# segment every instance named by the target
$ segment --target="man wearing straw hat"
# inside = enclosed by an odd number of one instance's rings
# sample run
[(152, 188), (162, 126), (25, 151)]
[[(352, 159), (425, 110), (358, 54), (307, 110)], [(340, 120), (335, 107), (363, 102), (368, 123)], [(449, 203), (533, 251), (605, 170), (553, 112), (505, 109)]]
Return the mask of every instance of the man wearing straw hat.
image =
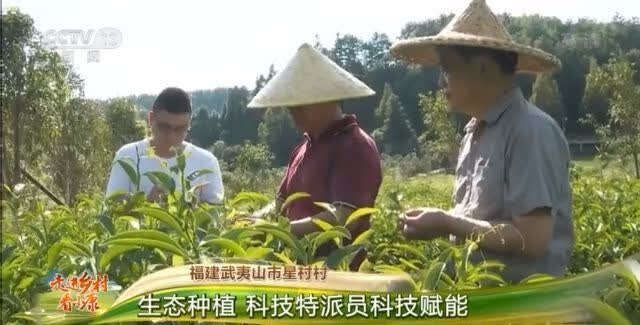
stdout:
[(544, 273), (560, 276), (564, 273), (573, 243), (573, 229), (570, 206), (571, 201), (568, 171), (570, 157), (567, 142), (562, 131), (553, 119), (525, 99), (515, 83), (515, 72), (549, 73), (559, 68), (561, 62), (551, 54), (513, 42), (504, 27), (483, 0), (473, 0), (463, 12), (457, 15), (438, 35), (404, 40), (393, 45), (392, 52), (407, 61), (428, 66), (441, 65), (441, 81), (451, 109), (470, 116), (461, 145), (456, 171), (453, 198), (455, 207), (449, 211), (431, 208), (412, 209), (401, 215), (403, 232), (410, 239), (426, 239), (449, 236), (460, 239), (479, 236), (479, 252), (474, 259), (497, 259), (505, 264), (504, 279), (516, 282), (533, 273)]
[[(290, 155), (288, 167), (277, 194), (276, 204), (272, 204), (253, 216), (258, 217), (274, 208), (280, 209), (281, 203), (290, 195), (299, 192), (309, 193), (310, 197), (295, 200), (282, 211), (291, 221), (291, 230), (299, 236), (320, 230), (312, 220), (316, 218), (333, 224), (346, 218), (355, 209), (373, 206), (382, 178), (380, 159), (375, 142), (359, 126), (355, 116), (342, 114), (341, 100), (370, 96), (376, 93), (370, 88), (309, 45), (303, 44), (285, 68), (272, 78), (247, 106), (253, 108), (286, 107), (296, 127), (304, 133), (304, 138)], [(369, 219), (367, 215), (348, 226), (353, 239), (369, 228)], [(336, 207), (335, 216), (313, 203), (318, 201), (331, 203)], [(355, 270), (364, 258), (364, 251), (360, 251), (353, 260), (350, 267)], [(332, 248), (326, 245), (319, 250), (320, 255), (327, 255)]]

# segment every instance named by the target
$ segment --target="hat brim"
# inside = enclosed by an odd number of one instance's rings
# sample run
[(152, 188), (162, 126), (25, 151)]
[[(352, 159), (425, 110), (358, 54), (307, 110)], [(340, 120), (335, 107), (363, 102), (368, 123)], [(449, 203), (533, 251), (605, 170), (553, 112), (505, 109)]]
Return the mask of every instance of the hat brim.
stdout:
[(561, 68), (561, 64), (560, 60), (551, 54), (532, 47), (512, 42), (499, 40), (491, 38), (452, 32), (445, 35), (440, 35), (424, 37), (420, 37), (399, 41), (391, 47), (391, 52), (395, 55), (409, 62), (426, 66), (434, 66), (439, 64), (439, 56), (436, 50), (438, 46), (448, 46), (455, 45), (486, 48), (516, 52), (518, 55), (518, 63), (516, 67), (516, 72), (527, 73), (534, 73), (554, 72)]
[(335, 96), (337, 97), (333, 98), (329, 97), (320, 99), (297, 99), (288, 101), (278, 100), (270, 101), (267, 99), (257, 103), (251, 102), (247, 105), (247, 108), (254, 109), (278, 107), (290, 108), (291, 107), (297, 107), (311, 105), (323, 103), (334, 102), (345, 100), (362, 98), (372, 96), (376, 92), (372, 91), (367, 93), (359, 95)]

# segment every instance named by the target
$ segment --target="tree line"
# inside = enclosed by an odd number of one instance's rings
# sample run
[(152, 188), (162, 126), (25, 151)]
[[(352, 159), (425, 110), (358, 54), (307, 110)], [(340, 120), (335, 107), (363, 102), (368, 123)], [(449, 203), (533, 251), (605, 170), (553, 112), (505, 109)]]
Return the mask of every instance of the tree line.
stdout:
[[(155, 95), (147, 94), (104, 100), (85, 99), (82, 81), (57, 53), (45, 46), (30, 17), (16, 9), (11, 9), (2, 15), (2, 118), (3, 146), (2, 183), (12, 185), (23, 182), (20, 163), (71, 202), (79, 192), (102, 187), (115, 151), (121, 145), (145, 136), (145, 114), (152, 104)], [(596, 136), (602, 140), (602, 151), (634, 160), (638, 175), (640, 100), (640, 19), (615, 16), (610, 22), (602, 23), (587, 19), (568, 21), (536, 15), (518, 17), (505, 14), (500, 16), (514, 39), (557, 55), (563, 63), (562, 70), (552, 75), (518, 76), (518, 82), (526, 96), (556, 119), (569, 136)], [(377, 94), (368, 98), (344, 101), (345, 112), (356, 114), (361, 125), (376, 141), (382, 153), (393, 156), (415, 154), (426, 158), (433, 167), (449, 167), (453, 164), (465, 117), (450, 115), (446, 110), (446, 101), (438, 89), (439, 69), (411, 66), (394, 58), (389, 52), (392, 42), (386, 34), (375, 33), (367, 40), (348, 34), (338, 34), (334, 43), (327, 47), (316, 40), (315, 47), (374, 89)], [(254, 110), (245, 107), (250, 100), (277, 72), (273, 65), (257, 78), (252, 89), (242, 86), (191, 91), (194, 112), (189, 140), (213, 151), (233, 167), (236, 157), (243, 157), (242, 166), (283, 166), (300, 136), (285, 111), (280, 109)], [(453, 16), (442, 15), (436, 18), (406, 24), (401, 30), (400, 39), (437, 34)], [(251, 162), (251, 153), (257, 153), (262, 162)]]

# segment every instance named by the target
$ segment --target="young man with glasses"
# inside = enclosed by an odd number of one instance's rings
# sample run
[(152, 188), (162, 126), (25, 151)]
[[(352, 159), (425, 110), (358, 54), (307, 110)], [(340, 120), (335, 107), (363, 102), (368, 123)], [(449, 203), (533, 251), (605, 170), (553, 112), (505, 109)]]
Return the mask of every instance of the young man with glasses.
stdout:
[(107, 196), (119, 191), (130, 192), (135, 191), (135, 186), (121, 166), (115, 161), (127, 158), (131, 159), (135, 165), (139, 162), (140, 174), (140, 190), (144, 191), (148, 200), (155, 201), (161, 200), (166, 194), (152, 183), (145, 173), (156, 171), (162, 171), (173, 176), (177, 189), (182, 186), (178, 175), (168, 170), (177, 164), (176, 157), (177, 153), (184, 152), (186, 156), (185, 176), (197, 170), (208, 169), (214, 171), (191, 180), (192, 187), (201, 185), (198, 191), (199, 201), (216, 204), (222, 202), (224, 193), (219, 165), (215, 156), (210, 152), (185, 141), (191, 122), (191, 104), (189, 96), (184, 90), (172, 87), (163, 90), (155, 99), (152, 109), (148, 114), (148, 122), (151, 132), (151, 137), (132, 143), (127, 144), (118, 150), (115, 156), (106, 192)]

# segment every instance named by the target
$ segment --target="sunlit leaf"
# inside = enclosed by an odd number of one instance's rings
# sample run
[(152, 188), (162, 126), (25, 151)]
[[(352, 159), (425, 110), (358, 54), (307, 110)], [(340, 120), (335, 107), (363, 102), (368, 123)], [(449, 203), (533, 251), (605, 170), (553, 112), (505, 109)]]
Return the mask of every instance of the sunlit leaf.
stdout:
[(232, 252), (236, 256), (242, 257), (246, 255), (246, 251), (239, 245), (234, 241), (229, 239), (223, 238), (216, 238), (205, 241), (200, 244), (202, 246), (208, 245), (213, 246), (217, 246), (221, 248), (226, 249)]
[(284, 202), (282, 204), (280, 210), (281, 213), (286, 210), (287, 207), (292, 203), (297, 200), (304, 198), (310, 198), (310, 194), (299, 192), (292, 194), (288, 196)]
[(371, 215), (379, 212), (379, 210), (378, 209), (370, 208), (359, 208), (351, 213), (347, 218), (345, 223), (345, 227), (365, 216)]

